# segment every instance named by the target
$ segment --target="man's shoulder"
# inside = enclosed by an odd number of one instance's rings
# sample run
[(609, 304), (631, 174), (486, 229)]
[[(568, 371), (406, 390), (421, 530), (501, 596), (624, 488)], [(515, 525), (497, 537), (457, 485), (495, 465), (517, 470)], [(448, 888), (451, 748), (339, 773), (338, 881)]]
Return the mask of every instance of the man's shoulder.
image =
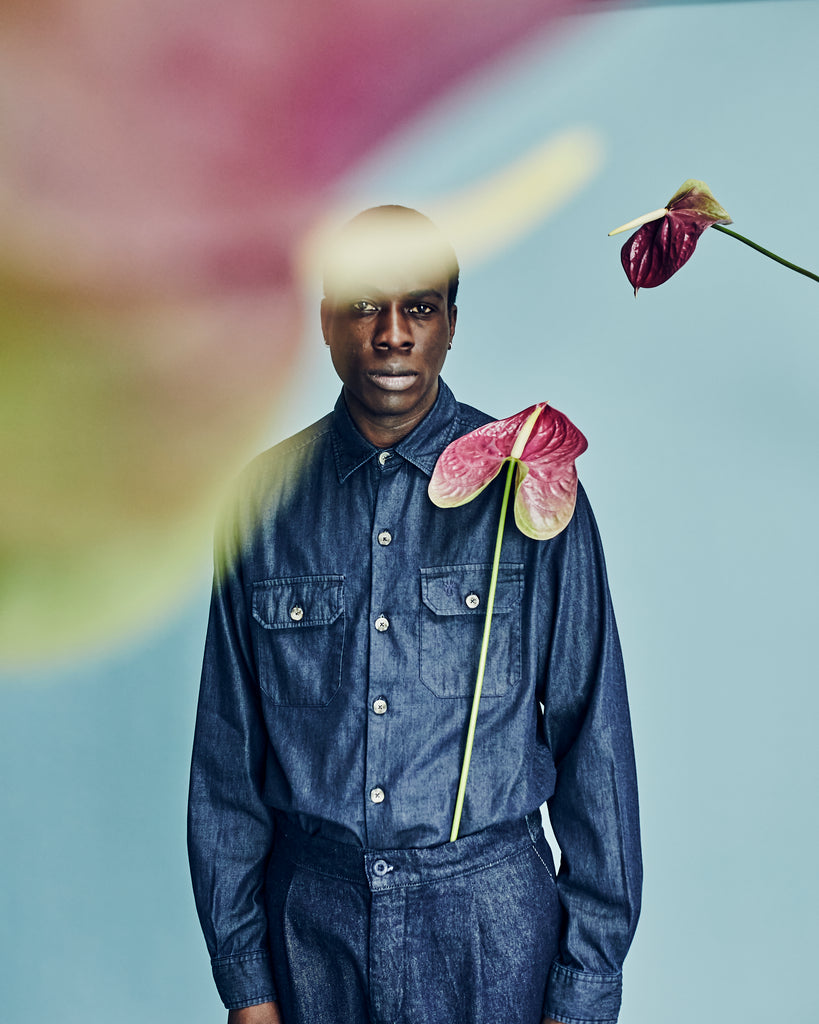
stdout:
[(494, 417), (470, 405), (456, 401), (457, 437), (467, 433), (494, 420)]
[(331, 430), (332, 414), (328, 414), (314, 423), (263, 451), (250, 461), (238, 475), (235, 490), (240, 497), (251, 501), (262, 498), (271, 491), (279, 489), (287, 482), (294, 483), (301, 475), (301, 471), (323, 452), (329, 443)]
[(262, 472), (267, 468), (282, 463), (301, 460), (311, 451), (325, 444), (331, 431), (332, 413), (328, 413), (320, 419), (287, 438), (279, 442), (257, 455), (246, 467), (245, 472), (250, 474)]

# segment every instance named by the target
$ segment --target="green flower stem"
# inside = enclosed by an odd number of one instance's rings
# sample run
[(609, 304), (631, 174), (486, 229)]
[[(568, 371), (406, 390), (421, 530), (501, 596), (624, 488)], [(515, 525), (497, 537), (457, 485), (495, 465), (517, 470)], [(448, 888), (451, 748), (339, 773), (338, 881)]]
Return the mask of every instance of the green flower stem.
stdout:
[(484, 677), (499, 566), (503, 535), (511, 487), (517, 459), (509, 459), (508, 468), (501, 507), (493, 561), (482, 642), (464, 753), (450, 837), (450, 842), (454, 842), (458, 836), (475, 733)]
[(782, 258), (734, 231), (730, 230), (724, 226), (717, 224), (713, 224), (712, 229), (729, 235), (775, 261), (815, 281), (819, 282), (819, 276)]

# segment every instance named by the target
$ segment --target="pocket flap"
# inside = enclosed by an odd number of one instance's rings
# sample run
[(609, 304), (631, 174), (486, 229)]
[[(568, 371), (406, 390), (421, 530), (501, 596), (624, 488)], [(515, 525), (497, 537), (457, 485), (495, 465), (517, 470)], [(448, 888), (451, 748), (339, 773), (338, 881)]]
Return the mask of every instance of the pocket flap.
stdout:
[(252, 600), (252, 616), (264, 629), (282, 629), (301, 628), (330, 624), (338, 618), (343, 609), (343, 576), (337, 575), (295, 577), (262, 581), (253, 585)]
[[(487, 607), (492, 568), (491, 564), (473, 564), (469, 565), (447, 566), (421, 569), (421, 589), (423, 602), (435, 615), (484, 615)], [(496, 587), (494, 607), (494, 614), (512, 611), (519, 605), (523, 583), (523, 564), (500, 563)]]

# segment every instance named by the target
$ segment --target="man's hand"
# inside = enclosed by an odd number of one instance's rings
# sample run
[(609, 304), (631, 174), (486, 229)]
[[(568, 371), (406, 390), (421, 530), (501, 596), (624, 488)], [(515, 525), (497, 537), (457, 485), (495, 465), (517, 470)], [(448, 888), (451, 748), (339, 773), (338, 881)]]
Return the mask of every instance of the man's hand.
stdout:
[(229, 1010), (227, 1024), (283, 1024), (276, 1002), (268, 1002), (234, 1010)]
[(550, 1018), (544, 1018), (541, 1024), (560, 1024), (560, 1022), (556, 1022), (554, 1019)]

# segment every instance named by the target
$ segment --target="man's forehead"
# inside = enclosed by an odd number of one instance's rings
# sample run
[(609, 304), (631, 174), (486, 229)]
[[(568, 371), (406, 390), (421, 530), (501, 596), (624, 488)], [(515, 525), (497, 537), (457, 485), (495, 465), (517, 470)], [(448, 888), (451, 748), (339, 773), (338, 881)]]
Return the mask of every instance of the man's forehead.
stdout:
[(372, 288), (387, 294), (405, 293), (422, 289), (446, 292), (447, 282), (458, 270), (453, 251), (436, 230), (414, 221), (385, 223), (374, 218), (339, 236), (328, 252), (325, 267), (325, 286), (327, 295), (342, 299)]
[(380, 274), (357, 280), (351, 279), (332, 289), (328, 288), (328, 297), (337, 302), (353, 301), (364, 297), (380, 301), (419, 301), (423, 299), (435, 299), (445, 302), (448, 292), (448, 280), (397, 274), (391, 275)]

